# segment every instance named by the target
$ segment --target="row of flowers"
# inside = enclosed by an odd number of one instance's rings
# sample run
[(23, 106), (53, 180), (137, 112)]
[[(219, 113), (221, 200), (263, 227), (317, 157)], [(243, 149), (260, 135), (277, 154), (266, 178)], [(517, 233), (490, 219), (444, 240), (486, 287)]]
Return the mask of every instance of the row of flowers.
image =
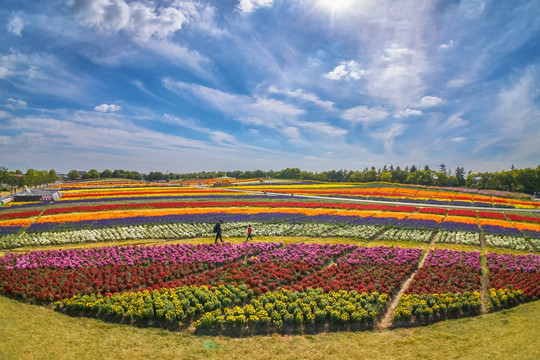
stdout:
[(48, 300), (59, 299), (79, 294), (106, 293), (179, 286), (204, 285), (218, 286), (224, 284), (245, 285), (257, 294), (284, 288), (302, 292), (311, 287), (322, 289), (326, 292), (345, 289), (366, 292), (376, 291), (393, 295), (400, 285), (417, 267), (420, 249), (406, 249), (379, 247), (365, 250), (349, 244), (291, 244), (284, 248), (280, 244), (264, 243), (249, 244), (199, 245), (194, 246), (182, 245), (115, 247), (97, 249), (48, 251), (4, 256), (0, 270), (0, 291), (23, 299)]
[[(8, 249), (26, 246), (35, 246), (142, 239), (182, 239), (200, 237), (213, 237), (212, 229), (214, 220), (222, 217), (225, 221), (223, 228), (223, 237), (245, 237), (247, 225), (252, 224), (253, 236), (280, 236), (317, 237), (321, 238), (342, 237), (365, 240), (411, 241), (429, 243), (433, 235), (436, 242), (480, 246), (479, 232), (436, 230), (421, 228), (409, 228), (387, 227), (398, 225), (386, 224), (388, 226), (355, 224), (355, 219), (348, 219), (350, 223), (342, 223), (334, 216), (324, 216), (297, 218), (287, 218), (290, 214), (275, 214), (257, 215), (230, 215), (218, 214), (177, 216), (173, 218), (160, 218), (158, 223), (148, 222), (142, 225), (127, 225), (122, 221), (114, 221), (86, 222), (85, 225), (93, 229), (72, 230), (68, 228), (56, 227), (47, 231), (41, 226), (35, 225), (34, 230), (40, 229), (44, 231), (28, 231), (21, 233), (22, 227), (0, 227), (0, 248)], [(488, 246), (531, 251), (534, 247), (540, 250), (540, 240), (518, 236), (486, 234), (484, 237)], [(134, 224), (153, 218), (135, 219)], [(172, 222), (166, 223), (160, 222), (167, 220)], [(292, 222), (286, 224), (285, 219)], [(190, 222), (200, 220), (206, 222)]]
[(446, 204), (470, 206), (530, 208), (535, 210), (539, 205), (532, 201), (525, 201), (513, 199), (466, 194), (458, 192), (436, 191), (412, 189), (407, 189), (399, 187), (359, 187), (351, 185), (322, 184), (297, 186), (293, 185), (270, 185), (260, 184), (261, 185), (241, 186), (235, 186), (235, 188), (268, 192), (285, 193), (303, 195), (332, 196), (351, 197), (355, 198), (376, 199), (417, 202), (433, 202), (441, 204)]
[[(360, 247), (349, 244), (310, 244), (252, 243), (232, 244), (200, 245), (117, 246), (104, 248), (39, 251), (18, 254), (12, 253), (0, 258), (0, 292), (20, 298), (49, 301), (60, 300), (56, 305), (65, 310), (87, 311), (98, 316), (111, 316), (121, 321), (146, 320), (170, 324), (186, 322), (198, 328), (219, 330), (230, 325), (244, 329), (254, 325), (281, 327), (290, 325), (307, 326), (316, 323), (319, 330), (330, 324), (351, 327), (370, 328), (381, 313), (387, 302), (419, 265), (421, 249), (390, 247)], [(400, 299), (393, 317), (395, 324), (422, 324), (449, 318), (474, 315), (480, 312), (480, 286), (481, 258), (479, 252), (472, 252), (436, 249), (427, 253), (423, 266), (418, 269), (405, 293)], [(540, 297), (540, 256), (534, 255), (490, 254), (485, 257), (489, 272), (491, 310), (511, 306)]]
[(405, 294), (400, 299), (397, 307), (393, 315), (393, 320), (396, 325), (426, 324), (450, 318), (455, 318), (478, 315), (481, 309), (481, 304), (480, 293), (477, 291), (467, 291), (462, 293), (455, 293), (451, 292), (443, 293), (421, 294)]
[(104, 296), (99, 294), (76, 296), (57, 303), (57, 308), (66, 311), (80, 311), (107, 316), (120, 321), (160, 321), (171, 326), (182, 327), (191, 324), (200, 331), (230, 329), (257, 331), (261, 329), (267, 332), (268, 328), (279, 329), (289, 327), (297, 329), (314, 323), (322, 330), (325, 324), (331, 324), (343, 327), (354, 325), (371, 328), (374, 322), (386, 305), (388, 298), (386, 294), (349, 292), (343, 291), (324, 293), (320, 289), (303, 292), (295, 292), (284, 289), (256, 296), (246, 286), (220, 286), (216, 287), (184, 287)]
[[(0, 228), (7, 229), (1, 233), (14, 233), (8, 227), (27, 227), (27, 232), (35, 232), (115, 226), (130, 224), (142, 224), (172, 222), (202, 222), (213, 221), (217, 218), (232, 217), (232, 221), (245, 221), (314, 222), (385, 226), (392, 225), (402, 228), (419, 228), (423, 229), (479, 232), (480, 230), (486, 234), (497, 235), (540, 237), (540, 224), (514, 222), (513, 224), (505, 220), (477, 218), (454, 215), (441, 215), (422, 213), (413, 213), (389, 211), (357, 210), (345, 210), (340, 208), (308, 206), (300, 207), (301, 203), (294, 205), (299, 207), (285, 207), (288, 203), (284, 202), (274, 203), (270, 206), (242, 206), (236, 207), (234, 202), (224, 206), (200, 207), (160, 208), (118, 211), (103, 211), (87, 213), (64, 213), (39, 217), (37, 220), (30, 218), (17, 218), (0, 222)], [(215, 201), (206, 205), (216, 205)]]

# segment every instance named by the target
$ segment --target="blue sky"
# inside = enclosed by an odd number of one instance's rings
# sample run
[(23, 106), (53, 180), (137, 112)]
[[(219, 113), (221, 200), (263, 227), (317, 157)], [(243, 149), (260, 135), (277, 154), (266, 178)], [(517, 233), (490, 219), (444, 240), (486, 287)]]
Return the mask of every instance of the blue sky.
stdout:
[(0, 164), (12, 170), (29, 168), (67, 170), (112, 169), (183, 172), (223, 170), (278, 170), (293, 166), (310, 171), (363, 169), (369, 167), (418, 165), (437, 169), (442, 162), (450, 169), (463, 165), (466, 171), (495, 171), (517, 167), (536, 167), (540, 162), (540, 1), (451, 0), (443, 1), (411, 0), (202, 0), (140, 1), (116, 0), (4, 0), (0, 6)]

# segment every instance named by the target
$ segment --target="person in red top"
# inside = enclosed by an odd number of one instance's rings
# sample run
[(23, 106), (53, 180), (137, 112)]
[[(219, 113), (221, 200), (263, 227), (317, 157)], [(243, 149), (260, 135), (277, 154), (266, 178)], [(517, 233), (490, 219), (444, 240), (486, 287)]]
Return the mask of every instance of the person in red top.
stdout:
[(248, 225), (247, 232), (247, 237), (245, 241), (246, 242), (248, 242), (248, 238), (249, 239), (253, 240), (252, 235), (252, 230), (251, 225)]

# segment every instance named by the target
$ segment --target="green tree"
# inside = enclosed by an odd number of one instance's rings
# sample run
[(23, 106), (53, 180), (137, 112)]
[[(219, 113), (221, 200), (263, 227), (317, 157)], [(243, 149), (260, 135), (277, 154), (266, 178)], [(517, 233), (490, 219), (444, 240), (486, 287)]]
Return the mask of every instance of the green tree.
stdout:
[(69, 180), (73, 180), (80, 177), (80, 175), (79, 171), (75, 170), (70, 170), (67, 175)]
[(105, 178), (111, 178), (112, 176), (112, 171), (108, 169), (106, 169), (100, 174), (100, 178), (104, 179)]
[(380, 176), (380, 181), (385, 182), (392, 182), (392, 172), (390, 171), (383, 171)]

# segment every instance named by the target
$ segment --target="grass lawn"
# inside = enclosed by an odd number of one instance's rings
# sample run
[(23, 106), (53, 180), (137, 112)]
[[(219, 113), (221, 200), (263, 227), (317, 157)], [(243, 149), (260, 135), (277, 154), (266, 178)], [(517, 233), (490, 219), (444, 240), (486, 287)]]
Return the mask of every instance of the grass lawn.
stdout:
[(276, 335), (239, 338), (199, 336), (151, 328), (142, 328), (106, 323), (94, 319), (70, 317), (39, 306), (25, 304), (0, 296), (0, 359), (94, 359), (98, 358), (133, 359), (346, 359), (540, 359), (540, 301), (521, 305), (513, 309), (477, 317), (442, 322), (426, 327), (353, 333), (348, 332), (313, 335), (285, 336)]
[[(347, 332), (310, 335), (286, 336), (279, 335), (238, 338), (201, 336), (152, 328), (143, 328), (103, 322), (95, 319), (71, 317), (41, 306), (27, 304), (0, 296), (0, 359), (182, 359), (451, 359), (540, 359), (540, 301), (524, 304), (515, 308), (477, 317), (441, 322), (425, 327), (351, 333)], [(396, 246), (430, 248), (429, 244), (401, 242), (369, 242), (339, 238), (320, 239), (303, 237), (256, 237), (254, 241), (265, 241), (337, 243), (356, 243), (361, 246)], [(191, 239), (167, 241), (153, 239), (40, 247), (44, 249), (80, 247), (86, 248), (112, 245), (180, 243), (212, 243), (214, 238)], [(449, 246), (441, 243), (441, 247), (459, 250), (479, 250), (484, 253), (487, 249), (464, 246)], [(227, 242), (240, 243), (244, 238), (226, 238)], [(38, 248), (16, 249), (16, 251), (33, 250)]]

